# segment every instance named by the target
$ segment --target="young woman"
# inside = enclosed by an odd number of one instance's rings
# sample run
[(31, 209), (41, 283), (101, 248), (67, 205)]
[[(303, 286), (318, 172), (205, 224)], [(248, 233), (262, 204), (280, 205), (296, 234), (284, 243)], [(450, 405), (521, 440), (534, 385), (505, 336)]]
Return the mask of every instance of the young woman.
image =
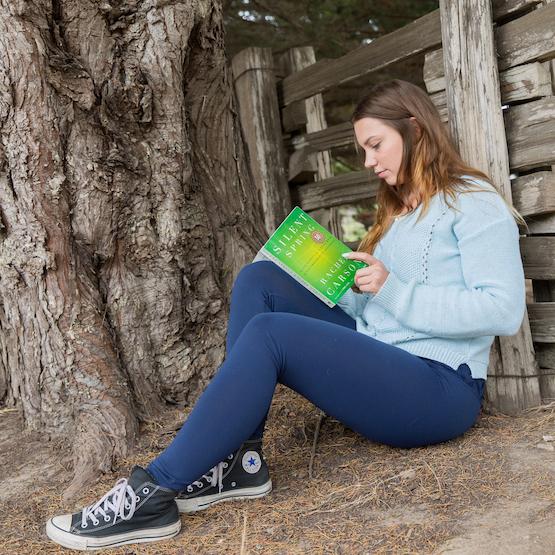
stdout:
[(246, 265), (237, 277), (232, 291), (225, 360), (171, 444), (145, 469), (135, 466), (128, 479), (122, 479), (97, 502), (72, 515), (57, 516), (48, 521), (46, 531), (51, 539), (65, 546), (83, 550), (164, 539), (177, 535), (182, 524), (178, 513), (197, 511), (225, 499), (263, 496), (272, 488), (261, 445), (266, 416), (278, 381), (296, 391), (330, 415), (372, 441), (405, 448), (434, 444), (458, 437), (473, 425), (479, 412), (493, 336), (516, 334), (522, 322), (525, 305), (525, 289), (517, 223), (523, 218), (504, 202), (486, 175), (466, 165), (458, 155), (427, 93), (409, 83), (396, 80), (374, 87), (355, 109), (353, 120), (356, 141), (365, 152), (365, 166), (381, 178), (376, 222), (351, 257), (368, 264), (356, 273), (355, 285), (332, 310), (272, 262), (260, 261)]

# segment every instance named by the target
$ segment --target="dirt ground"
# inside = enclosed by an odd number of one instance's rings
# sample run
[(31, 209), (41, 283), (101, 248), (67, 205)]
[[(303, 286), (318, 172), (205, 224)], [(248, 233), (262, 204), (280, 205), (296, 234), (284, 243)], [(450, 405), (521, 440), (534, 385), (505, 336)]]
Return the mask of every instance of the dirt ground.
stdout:
[[(274, 486), (272, 493), (261, 500), (222, 503), (202, 513), (182, 517), (182, 532), (171, 541), (105, 550), (113, 555), (152, 554), (273, 554), (451, 554), (524, 555), (555, 554), (555, 440), (555, 403), (515, 417), (483, 413), (474, 427), (463, 436), (445, 444), (410, 450), (395, 449), (369, 442), (330, 417), (323, 419), (313, 461), (313, 477), (309, 477), (313, 438), (321, 411), (294, 393), (278, 385), (267, 426), (264, 446)], [(59, 444), (42, 443), (40, 435), (24, 432), (18, 412), (0, 409), (0, 452), (2, 456), (2, 486), (0, 490), (0, 554), (53, 554), (70, 552), (49, 542), (43, 530), (48, 516), (78, 509), (100, 497), (135, 464), (145, 464), (169, 443), (187, 411), (169, 410), (162, 421), (143, 426), (140, 442), (133, 456), (119, 463), (112, 474), (106, 475), (72, 506), (63, 506), (60, 493), (70, 480), (69, 461)]]

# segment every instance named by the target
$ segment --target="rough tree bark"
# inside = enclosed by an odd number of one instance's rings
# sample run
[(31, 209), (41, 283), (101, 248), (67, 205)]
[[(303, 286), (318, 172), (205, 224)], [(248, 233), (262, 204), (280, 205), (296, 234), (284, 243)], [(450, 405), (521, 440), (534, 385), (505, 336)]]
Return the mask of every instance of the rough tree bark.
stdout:
[(224, 56), (222, 13), (218, 0), (0, 0), (0, 403), (21, 408), (28, 428), (43, 431), (46, 437), (64, 438), (73, 455), (75, 477), (65, 494), (67, 500), (132, 448), (139, 421), (156, 417), (167, 402), (182, 403), (193, 401), (223, 359), (229, 294), (235, 274), (251, 258), (265, 239), (260, 204), (248, 173), (234, 105), (231, 81)]

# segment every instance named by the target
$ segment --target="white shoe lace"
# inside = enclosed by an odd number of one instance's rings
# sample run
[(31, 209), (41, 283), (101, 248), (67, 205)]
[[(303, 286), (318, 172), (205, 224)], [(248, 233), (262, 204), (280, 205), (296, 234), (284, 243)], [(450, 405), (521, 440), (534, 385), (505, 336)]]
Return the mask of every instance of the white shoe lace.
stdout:
[[(134, 514), (136, 507), (136, 498), (134, 490), (128, 484), (127, 479), (123, 478), (117, 481), (115, 486), (93, 505), (83, 508), (82, 513), (81, 528), (87, 528), (89, 517), (96, 527), (100, 522), (95, 516), (100, 515), (104, 517), (105, 522), (110, 522), (110, 516), (106, 513), (113, 510), (114, 516), (113, 525), (118, 520), (118, 516), (122, 520), (129, 520)], [(126, 501), (129, 497), (130, 502)], [(124, 509), (127, 509), (127, 514)]]
[[(205, 474), (204, 474), (197, 480), (187, 487), (187, 491), (192, 492), (193, 490), (192, 485), (195, 485), (201, 489), (204, 485), (202, 481), (205, 478), (212, 487), (218, 485), (218, 493), (221, 493), (223, 486), (223, 477), (224, 469), (229, 466), (228, 462), (224, 461), (220, 461), (217, 465), (213, 467)], [(227, 458), (230, 460), (233, 458), (234, 454), (230, 454)]]

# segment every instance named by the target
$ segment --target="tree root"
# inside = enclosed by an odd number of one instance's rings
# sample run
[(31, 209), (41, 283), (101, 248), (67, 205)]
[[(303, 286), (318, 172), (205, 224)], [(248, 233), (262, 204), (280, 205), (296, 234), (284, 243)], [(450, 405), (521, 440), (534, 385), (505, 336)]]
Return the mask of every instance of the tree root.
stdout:
[(116, 458), (127, 456), (132, 448), (139, 427), (129, 408), (120, 403), (112, 406), (110, 411), (103, 407), (86, 408), (79, 416), (78, 433), (73, 446), (73, 465), (74, 477), (70, 484), (64, 492), (62, 498), (65, 503), (73, 502), (82, 495), (84, 489), (87, 489), (97, 482), (103, 473), (110, 471)]

